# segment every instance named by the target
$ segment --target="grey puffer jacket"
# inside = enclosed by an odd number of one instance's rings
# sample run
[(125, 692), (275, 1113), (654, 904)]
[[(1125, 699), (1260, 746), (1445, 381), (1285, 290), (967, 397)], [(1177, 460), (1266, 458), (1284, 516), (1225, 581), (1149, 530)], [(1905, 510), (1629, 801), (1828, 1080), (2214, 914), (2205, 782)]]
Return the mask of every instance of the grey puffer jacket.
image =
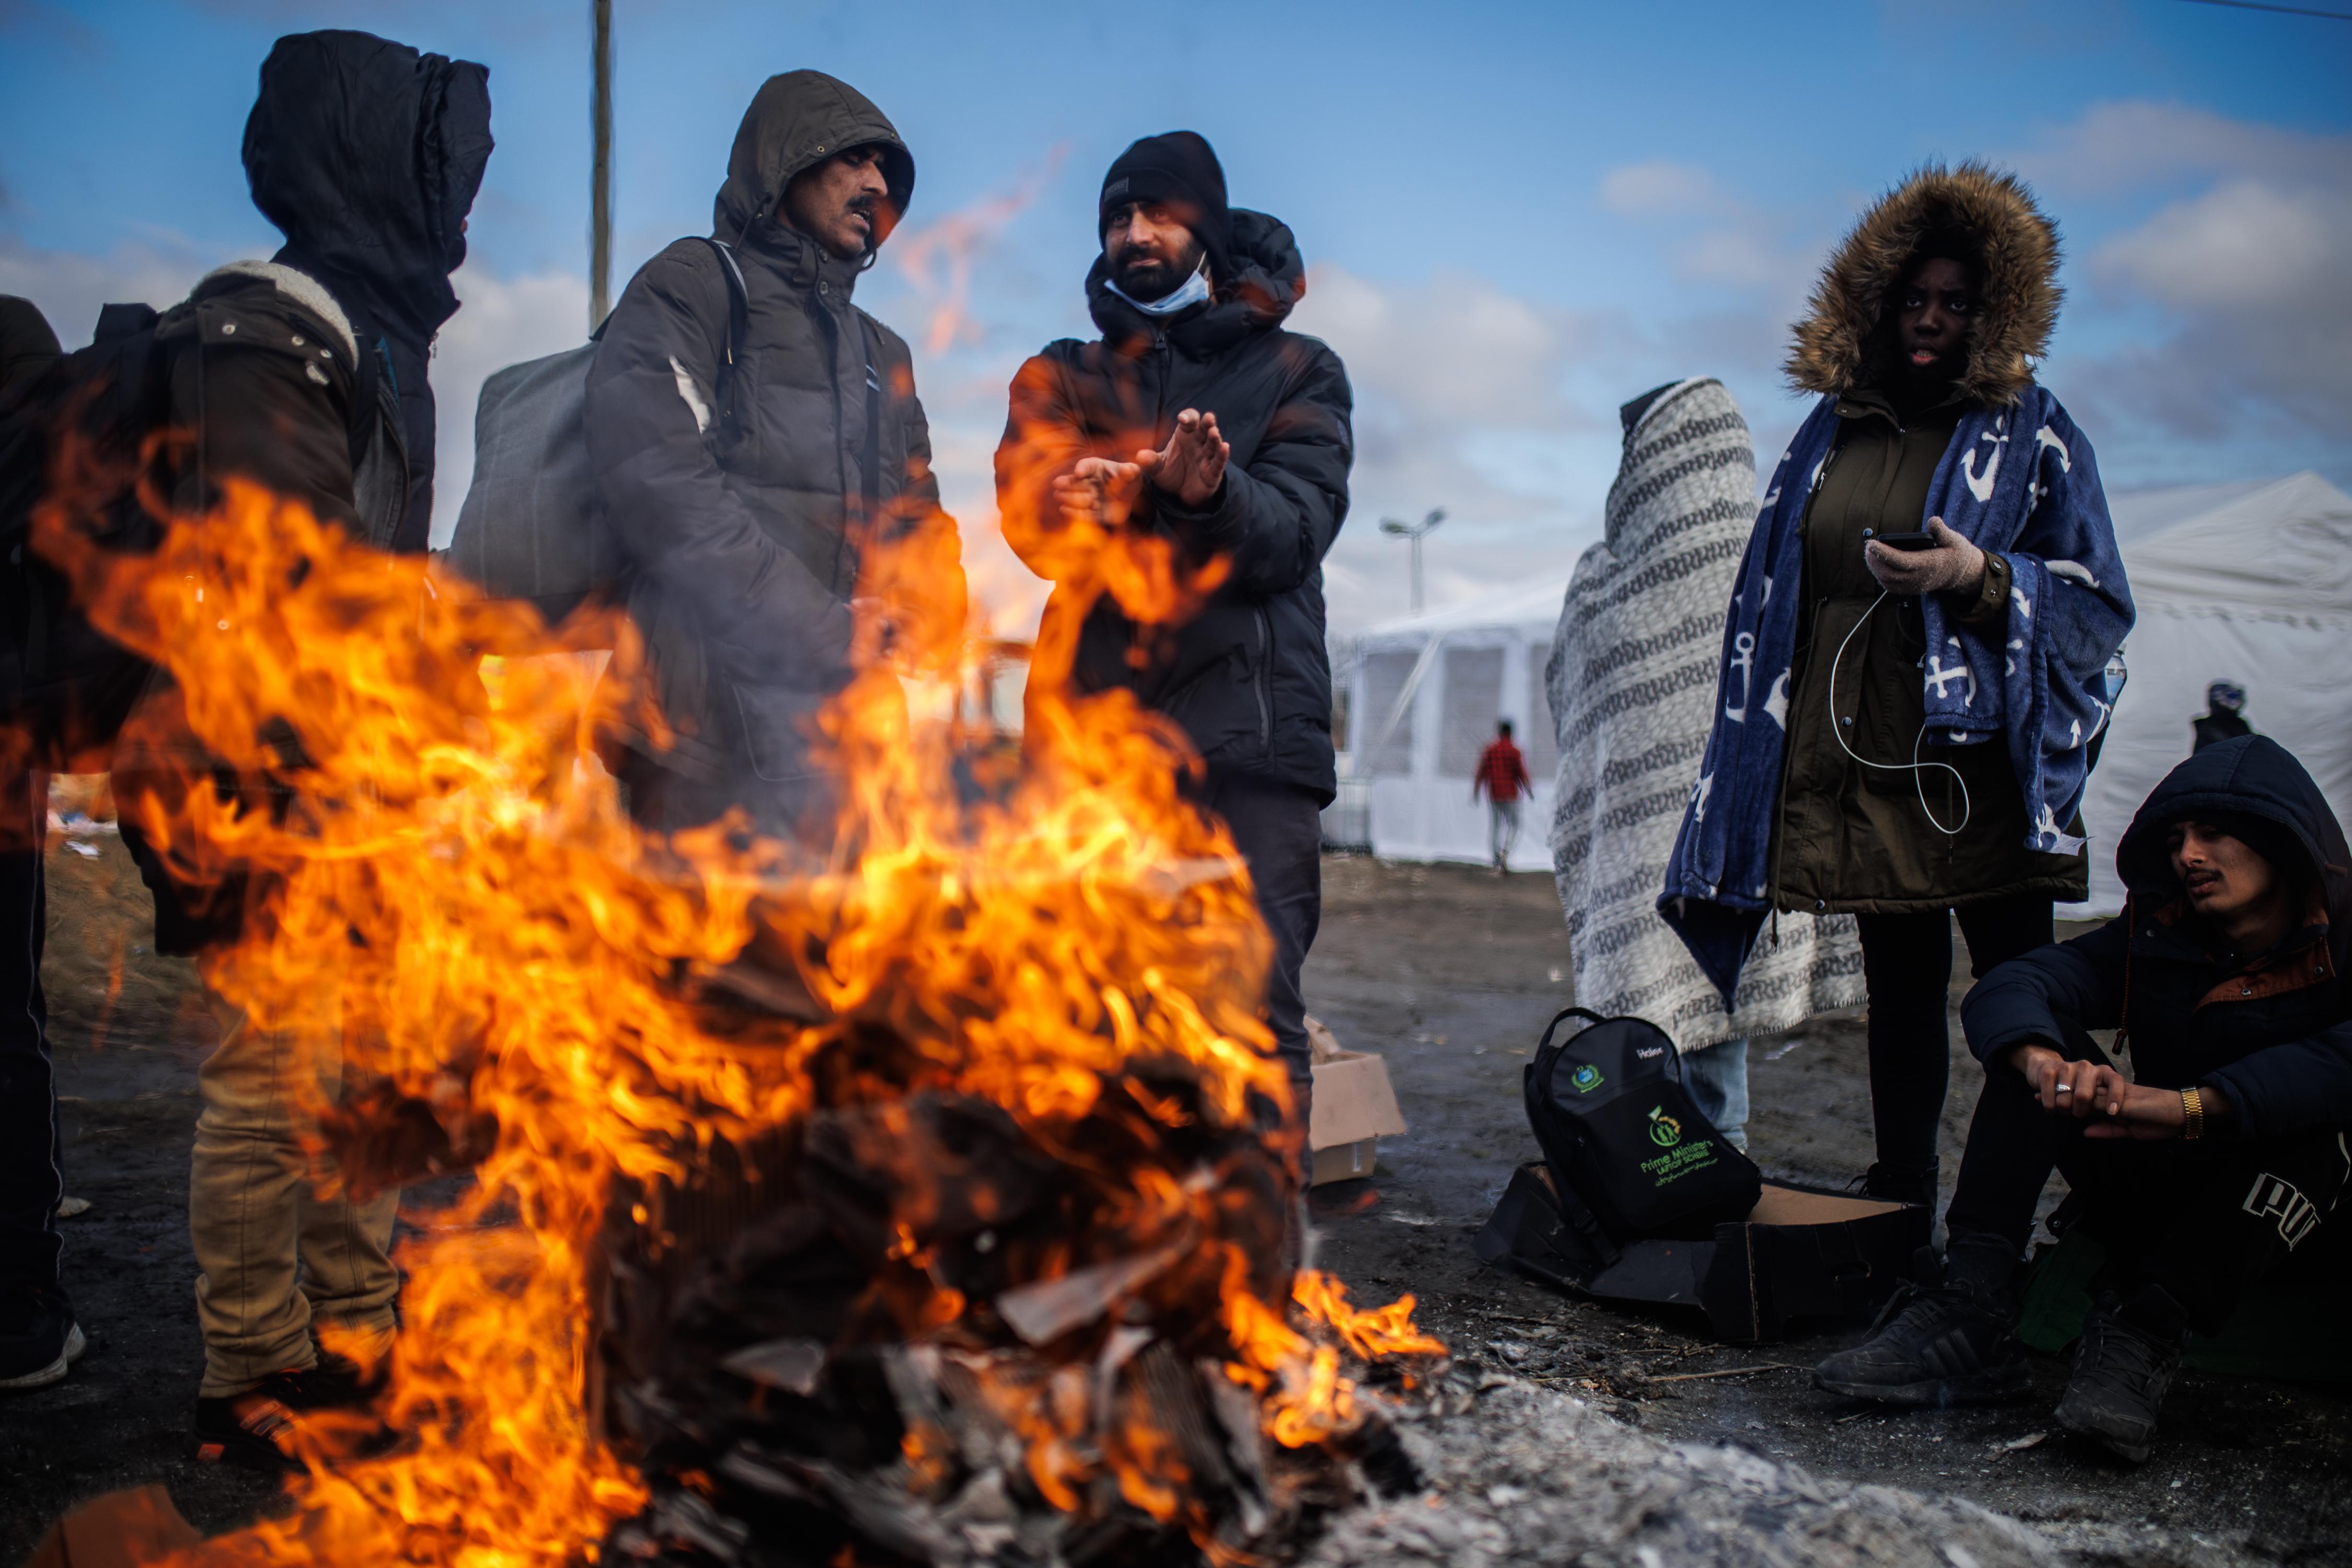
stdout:
[[(914, 164), (892, 124), (861, 94), (821, 72), (799, 71), (770, 79), (745, 114), (715, 206), (713, 236), (735, 247), (749, 294), (748, 334), (731, 371), (731, 418), (720, 400), (730, 300), (719, 257), (699, 238), (677, 241), (640, 269), (608, 320), (587, 385), (587, 432), (599, 490), (631, 570), (627, 606), (645, 639), (648, 691), (674, 734), (666, 742), (630, 726), (612, 737), (669, 769), (703, 782), (793, 779), (808, 773), (807, 742), (817, 710), (848, 681), (853, 597), (875, 538), (954, 526), (940, 510), (929, 432), (904, 340), (851, 303), (863, 260), (840, 260), (774, 216), (790, 179), (845, 148), (880, 144), (893, 211), (878, 216), (879, 235), (905, 210)], [(926, 602), (908, 612), (961, 618), (964, 589), (960, 574), (903, 587)]]

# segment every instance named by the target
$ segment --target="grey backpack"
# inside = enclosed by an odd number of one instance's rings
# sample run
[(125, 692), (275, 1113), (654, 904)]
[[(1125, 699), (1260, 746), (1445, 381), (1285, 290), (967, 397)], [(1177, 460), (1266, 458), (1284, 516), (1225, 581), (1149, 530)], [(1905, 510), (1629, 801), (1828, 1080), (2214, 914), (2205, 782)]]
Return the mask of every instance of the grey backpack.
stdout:
[[(585, 430), (585, 390), (604, 328), (601, 323), (585, 345), (505, 368), (488, 377), (480, 391), (476, 416), (474, 472), (445, 560), (489, 599), (530, 601), (551, 625), (592, 597), (615, 598), (627, 567), (593, 481)], [(730, 247), (720, 240), (706, 239), (721, 262), (730, 300), (730, 332), (715, 380), (716, 420), (723, 429), (734, 424), (734, 363), (748, 328), (748, 288)]]

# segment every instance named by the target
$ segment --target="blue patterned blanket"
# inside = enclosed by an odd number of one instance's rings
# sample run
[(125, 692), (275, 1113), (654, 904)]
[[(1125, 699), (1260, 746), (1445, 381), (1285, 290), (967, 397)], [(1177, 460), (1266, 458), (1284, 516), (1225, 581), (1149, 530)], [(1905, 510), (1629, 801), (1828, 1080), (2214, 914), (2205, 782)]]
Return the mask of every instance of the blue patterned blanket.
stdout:
[[(2109, 717), (2105, 671), (2135, 616), (2091, 445), (2047, 390), (2032, 384), (2014, 408), (1976, 410), (1963, 416), (1931, 482), (1927, 511), (1983, 549), (2008, 557), (2012, 596), (2000, 641), (1958, 628), (1934, 594), (1921, 605), (1928, 651), (1921, 668), (1927, 723), (1923, 762), (1939, 746), (2004, 742), (2032, 824), (2027, 848), (2065, 855), (2084, 844), (2070, 832), (2087, 773), (2087, 745)], [(1776, 470), (1742, 561), (1726, 626), (1713, 730), (1683, 820), (1658, 907), (1727, 1000), (1769, 904), (1769, 858), (1777, 810), (1802, 583), (1802, 518), (1835, 443), (1836, 398), (1825, 396), (1801, 427)]]

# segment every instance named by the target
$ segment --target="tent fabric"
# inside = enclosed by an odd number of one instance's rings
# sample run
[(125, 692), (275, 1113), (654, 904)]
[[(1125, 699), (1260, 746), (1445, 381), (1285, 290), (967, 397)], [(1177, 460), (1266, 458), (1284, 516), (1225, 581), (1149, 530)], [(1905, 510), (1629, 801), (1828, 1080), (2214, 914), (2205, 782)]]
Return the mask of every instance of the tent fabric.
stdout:
[[(1360, 784), (1368, 788), (1370, 847), (1382, 858), (1489, 864), (1486, 805), (1471, 798), (1470, 773), (1498, 718), (1511, 720), (1535, 784), (1522, 819), (1531, 826), (1549, 821), (1555, 751), (1542, 675), (1567, 581), (1555, 578), (1530, 588), (1517, 588), (1379, 625), (1360, 636), (1348, 684), (1349, 698), (1343, 796)], [(1523, 831), (1508, 862), (1515, 871), (1549, 871), (1551, 860), (1540, 831)]]
[(2129, 676), (2084, 795), (2082, 813), (2093, 842), (2090, 897), (2084, 905), (2061, 908), (2064, 915), (2107, 916), (2120, 911), (2125, 892), (2114, 864), (2116, 843), (2143, 800), (2191, 750), (2191, 720), (2205, 710), (2205, 687), (2216, 679), (2236, 681), (2249, 692), (2244, 715), (2257, 731), (2276, 739), (2304, 763), (2340, 819), (2352, 820), (2352, 691), (2342, 654), (2352, 633), (2352, 496), (2307, 470), (2278, 479), (2118, 495), (2113, 503), (2138, 621), (2124, 648)]

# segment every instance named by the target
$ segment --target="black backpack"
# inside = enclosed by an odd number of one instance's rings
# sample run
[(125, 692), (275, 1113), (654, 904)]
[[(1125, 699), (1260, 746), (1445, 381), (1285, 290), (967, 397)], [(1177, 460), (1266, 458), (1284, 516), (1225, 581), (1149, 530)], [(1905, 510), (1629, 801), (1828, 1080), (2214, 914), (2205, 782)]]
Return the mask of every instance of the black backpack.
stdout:
[[(1552, 1018), (1524, 1076), (1524, 1096), (1531, 1127), (1559, 1187), (1578, 1199), (1613, 1243), (1666, 1236), (1710, 1236), (1716, 1223), (1745, 1219), (1759, 1201), (1763, 1182), (1759, 1168), (1724, 1138), (1696, 1108), (1683, 1082), (1676, 1047), (1664, 1032), (1640, 1017), (1605, 1017), (1571, 1006)], [(1587, 1026), (1556, 1043), (1554, 1036), (1570, 1017), (1585, 1020)]]
[(33, 742), (35, 766), (69, 770), (103, 769), (106, 752), (150, 673), (147, 663), (98, 630), (74, 604), (68, 578), (33, 547), (32, 522), (36, 507), (61, 483), (74, 487), (73, 527), (93, 546), (121, 552), (152, 551), (162, 528), (137, 494), (141, 481), (158, 478), (168, 461), (157, 440), (171, 422), (170, 356), (158, 349), (158, 313), (145, 305), (116, 304), (104, 307), (91, 344), (63, 356), (0, 400), (0, 722)]

